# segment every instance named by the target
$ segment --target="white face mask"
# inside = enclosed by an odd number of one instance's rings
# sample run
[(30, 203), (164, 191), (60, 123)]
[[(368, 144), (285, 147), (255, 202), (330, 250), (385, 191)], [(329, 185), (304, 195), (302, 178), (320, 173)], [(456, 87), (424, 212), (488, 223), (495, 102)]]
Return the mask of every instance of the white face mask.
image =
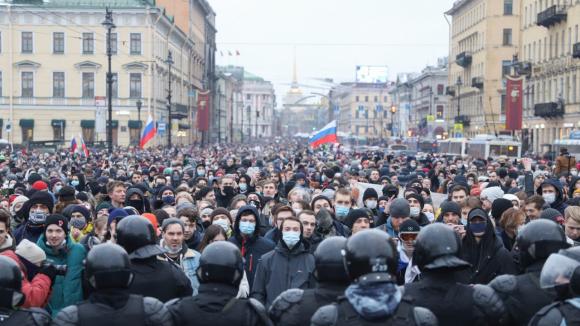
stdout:
[(548, 194), (543, 194), (543, 199), (547, 202), (545, 203), (551, 204), (555, 202), (556, 200), (556, 194), (554, 193), (546, 193)]
[(229, 223), (224, 219), (215, 219), (212, 224), (219, 225), (227, 233), (230, 229)]
[(373, 200), (369, 200), (365, 202), (367, 203), (366, 204), (367, 208), (371, 209), (375, 209), (377, 206), (377, 201)]
[(420, 213), (420, 208), (418, 207), (410, 207), (410, 216), (413, 217), (418, 217)]

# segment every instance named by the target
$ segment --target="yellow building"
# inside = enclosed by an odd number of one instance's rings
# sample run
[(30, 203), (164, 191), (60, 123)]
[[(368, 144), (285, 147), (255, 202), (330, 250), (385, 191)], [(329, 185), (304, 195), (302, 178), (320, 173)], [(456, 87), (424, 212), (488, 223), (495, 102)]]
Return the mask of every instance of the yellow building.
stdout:
[(524, 140), (535, 153), (543, 153), (549, 151), (556, 140), (568, 137), (571, 131), (580, 128), (580, 110), (579, 83), (580, 73), (577, 69), (580, 56), (579, 30), (580, 18), (580, 5), (577, 1), (567, 0), (553, 1), (521, 0), (521, 9), (522, 15), (520, 19), (522, 31), (519, 54), (521, 73), (526, 75), (524, 86), (525, 95), (524, 100)]
[[(505, 112), (503, 99), (505, 94), (504, 76), (510, 72), (513, 56), (518, 50), (519, 30), (519, 7), (514, 5), (514, 0), (458, 0), (447, 13), (451, 18), (448, 92), (450, 96), (450, 108), (446, 117), (449, 126), (454, 126), (454, 122), (463, 123), (465, 137), (483, 133), (498, 133), (505, 129)], [(450, 135), (454, 134), (451, 129)]]
[[(77, 1), (73, 0), (53, 0), (49, 2), (19, 1), (18, 5), (0, 2), (0, 117), (3, 124), (1, 136), (17, 144), (29, 141), (62, 140), (66, 143), (74, 136), (81, 134), (87, 143), (106, 140), (103, 120), (96, 117), (99, 106), (106, 106), (103, 100), (107, 95), (106, 75), (108, 67), (106, 52), (106, 31), (102, 24), (105, 17), (105, 5), (112, 9), (115, 26), (112, 36), (112, 70), (114, 74), (113, 96), (113, 143), (121, 145), (138, 143), (141, 122), (146, 122), (149, 112), (159, 124), (160, 134), (151, 145), (166, 143), (167, 136), (163, 137), (163, 129), (168, 123), (167, 92), (169, 80), (168, 67), (165, 61), (171, 50), (174, 62), (171, 68), (172, 93), (173, 143), (190, 143), (191, 107), (194, 101), (189, 95), (195, 86), (192, 80), (195, 69), (194, 42), (176, 26), (173, 20), (160, 9), (137, 0), (114, 1), (110, 0)], [(142, 104), (140, 122), (137, 107), (139, 99)]]

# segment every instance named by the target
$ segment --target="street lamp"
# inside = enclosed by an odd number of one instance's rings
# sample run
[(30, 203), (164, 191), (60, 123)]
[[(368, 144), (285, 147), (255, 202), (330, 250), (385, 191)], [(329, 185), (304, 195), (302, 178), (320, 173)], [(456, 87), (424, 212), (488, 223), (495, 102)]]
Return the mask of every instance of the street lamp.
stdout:
[(139, 129), (139, 137), (141, 137), (142, 128), (141, 113), (142, 103), (141, 99), (139, 99), (136, 101), (136, 105), (138, 113)]
[(171, 70), (172, 66), (174, 63), (172, 56), (172, 51), (168, 51), (168, 56), (165, 62), (168, 66), (168, 93), (167, 97), (168, 117), (168, 127), (167, 125), (168, 133), (168, 147), (171, 148), (172, 146), (171, 136), (172, 128), (172, 104), (171, 99), (172, 101), (171, 76)]
[(463, 84), (460, 76), (458, 76), (457, 79), (456, 83), (457, 89), (457, 122), (459, 121), (460, 111), (460, 89)]
[(394, 136), (394, 116), (396, 113), (397, 109), (395, 105), (392, 105), (391, 108), (391, 134), (393, 138)]
[(112, 63), (111, 29), (117, 28), (116, 27), (113, 21), (112, 11), (106, 8), (106, 13), (105, 20), (101, 23), (107, 30), (107, 47), (108, 67), (108, 71), (106, 76), (107, 84), (108, 119), (107, 132), (107, 139), (108, 153), (112, 154), (113, 150), (112, 131), (112, 86), (113, 82)]

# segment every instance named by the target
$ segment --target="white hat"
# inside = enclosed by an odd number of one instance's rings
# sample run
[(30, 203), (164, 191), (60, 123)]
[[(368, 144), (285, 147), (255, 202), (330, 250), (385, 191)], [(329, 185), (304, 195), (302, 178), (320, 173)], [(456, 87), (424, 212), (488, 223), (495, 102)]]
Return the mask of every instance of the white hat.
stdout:
[(15, 252), (17, 255), (23, 258), (36, 265), (40, 265), (44, 261), (46, 260), (46, 255), (44, 251), (39, 246), (32, 242), (24, 238), (17, 246)]
[(516, 195), (512, 194), (504, 194), (503, 198), (511, 201), (519, 201), (519, 199)]

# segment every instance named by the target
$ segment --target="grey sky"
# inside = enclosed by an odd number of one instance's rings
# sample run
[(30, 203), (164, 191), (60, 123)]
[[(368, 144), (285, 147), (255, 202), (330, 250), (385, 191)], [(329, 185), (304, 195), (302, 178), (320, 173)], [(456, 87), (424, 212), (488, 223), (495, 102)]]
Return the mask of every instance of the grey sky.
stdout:
[[(427, 64), (435, 64), (437, 59), (448, 54), (449, 29), (442, 13), (452, 6), (453, 0), (407, 0), (403, 1), (387, 0), (209, 0), (216, 14), (218, 52), (216, 61), (220, 65), (232, 64), (243, 66), (249, 71), (275, 83), (279, 106), (292, 78), (293, 49), (296, 48), (299, 83), (310, 84), (310, 78), (332, 78), (337, 82), (354, 81), (355, 65), (389, 65), (389, 79), (394, 80), (397, 73), (419, 71)], [(236, 50), (241, 54), (236, 56)]]

